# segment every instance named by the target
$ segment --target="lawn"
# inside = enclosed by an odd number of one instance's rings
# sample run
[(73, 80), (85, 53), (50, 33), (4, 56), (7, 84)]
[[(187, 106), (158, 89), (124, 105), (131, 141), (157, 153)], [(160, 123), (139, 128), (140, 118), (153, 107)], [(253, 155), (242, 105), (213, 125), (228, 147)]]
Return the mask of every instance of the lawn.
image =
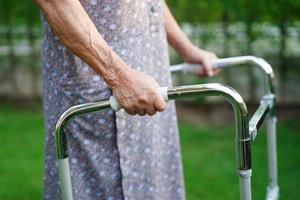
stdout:
[[(186, 121), (180, 120), (180, 128), (184, 167), (187, 198), (189, 200), (209, 199), (213, 200), (218, 199), (227, 200), (238, 199), (238, 193), (237, 180), (235, 166), (234, 139), (234, 130), (232, 125), (222, 126), (194, 124)], [(9, 106), (2, 106), (0, 109), (0, 181), (0, 200), (30, 200), (41, 199), (42, 189), (43, 157), (43, 124), (42, 113), (39, 108), (29, 109), (16, 109)], [(292, 200), (298, 199), (300, 195), (300, 191), (298, 188), (300, 184), (300, 140), (299, 125), (295, 122), (285, 122), (279, 124), (278, 135), (279, 179), (281, 194), (281, 199)], [(266, 160), (266, 142), (264, 130), (253, 144), (253, 177), (252, 181), (253, 191), (253, 199), (264, 199), (267, 181)]]

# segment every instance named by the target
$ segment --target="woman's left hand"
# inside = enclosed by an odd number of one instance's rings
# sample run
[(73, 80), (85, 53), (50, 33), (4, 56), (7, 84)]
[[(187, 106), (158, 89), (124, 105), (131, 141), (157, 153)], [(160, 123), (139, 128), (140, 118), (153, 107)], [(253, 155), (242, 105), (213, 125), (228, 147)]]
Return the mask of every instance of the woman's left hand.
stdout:
[(218, 69), (213, 67), (211, 63), (212, 63), (212, 61), (217, 59), (217, 56), (212, 52), (207, 51), (199, 48), (193, 45), (192, 45), (184, 51), (187, 51), (183, 57), (183, 58), (185, 62), (193, 64), (201, 64), (203, 67), (196, 72), (196, 75), (203, 76), (207, 76), (211, 77), (216, 75), (220, 72), (219, 71)]

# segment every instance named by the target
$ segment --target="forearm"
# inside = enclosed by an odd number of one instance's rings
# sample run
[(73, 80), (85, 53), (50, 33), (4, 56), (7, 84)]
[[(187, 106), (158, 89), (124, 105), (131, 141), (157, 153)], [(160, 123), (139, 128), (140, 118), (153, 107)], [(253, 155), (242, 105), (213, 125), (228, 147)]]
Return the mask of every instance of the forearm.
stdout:
[(167, 36), (168, 41), (171, 46), (183, 57), (186, 57), (187, 51), (191, 46), (193, 46), (191, 42), (179, 26), (178, 24), (171, 13), (167, 5), (164, 0), (164, 12), (165, 28)]
[(78, 0), (34, 0), (42, 10), (50, 25), (63, 44), (75, 54), (88, 64), (99, 74), (100, 74), (109, 85), (113, 85), (117, 78), (116, 76), (123, 71), (126, 71), (127, 66), (110, 48), (99, 33), (95, 26)]

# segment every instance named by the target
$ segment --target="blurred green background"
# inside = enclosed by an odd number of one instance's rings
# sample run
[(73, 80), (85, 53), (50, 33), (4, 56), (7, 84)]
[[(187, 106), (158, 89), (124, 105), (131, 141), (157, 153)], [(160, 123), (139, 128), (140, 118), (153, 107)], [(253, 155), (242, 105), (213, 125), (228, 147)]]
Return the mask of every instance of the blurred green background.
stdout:
[[(276, 81), (279, 117), (278, 142), (279, 180), (282, 199), (293, 200), (299, 199), (300, 193), (299, 187), (300, 183), (300, 136), (299, 132), (300, 126), (298, 120), (300, 116), (300, 66), (300, 0), (213, 0), (169, 0), (168, 3), (174, 15), (188, 36), (200, 47), (216, 52), (219, 57), (247, 55), (254, 55), (262, 57), (272, 64), (276, 75)], [(12, 200), (17, 199), (42, 199), (43, 147), (44, 129), (41, 103), (39, 51), (41, 40), (40, 13), (32, 1), (0, 0), (0, 158), (0, 199)], [(187, 196), (187, 200), (206, 199), (238, 199), (238, 192), (235, 165), (233, 117), (229, 105), (219, 99), (199, 100), (177, 103), (184, 165)], [(261, 85), (263, 81), (260, 72), (250, 67), (224, 69), (219, 76), (211, 79), (203, 78), (199, 79), (189, 75), (178, 75), (173, 77), (175, 84), (183, 84), (211, 82), (220, 82), (228, 84), (242, 94), (252, 114), (263, 92)], [(260, 135), (253, 145), (253, 193), (254, 199), (263, 199), (265, 194), (267, 181), (265, 133), (263, 128)], [(182, 61), (174, 51), (170, 49), (171, 63), (178, 63)]]

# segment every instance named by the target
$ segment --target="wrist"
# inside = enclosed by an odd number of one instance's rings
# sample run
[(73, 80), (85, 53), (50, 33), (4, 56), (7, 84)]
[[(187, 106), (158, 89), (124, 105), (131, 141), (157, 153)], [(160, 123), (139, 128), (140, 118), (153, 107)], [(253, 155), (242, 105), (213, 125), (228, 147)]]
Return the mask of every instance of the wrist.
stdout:
[(130, 68), (124, 61), (113, 52), (111, 52), (110, 58), (109, 58), (107, 63), (106, 61), (105, 67), (106, 69), (103, 75), (103, 78), (110, 88), (112, 88), (112, 89), (116, 87), (120, 84), (120, 80), (124, 79), (127, 76), (124, 74), (128, 73), (128, 71)]
[(181, 44), (177, 50), (177, 51), (179, 54), (183, 59), (184, 60), (188, 60), (189, 57), (191, 52), (195, 47), (190, 41), (188, 42), (187, 42), (183, 44)]

